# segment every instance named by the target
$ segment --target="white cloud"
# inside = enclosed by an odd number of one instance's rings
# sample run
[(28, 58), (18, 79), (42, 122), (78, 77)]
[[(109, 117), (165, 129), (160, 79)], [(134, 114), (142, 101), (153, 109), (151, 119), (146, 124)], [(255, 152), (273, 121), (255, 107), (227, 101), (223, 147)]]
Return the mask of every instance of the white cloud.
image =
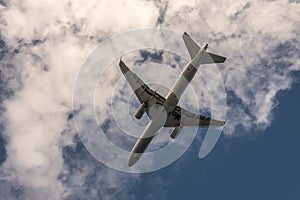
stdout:
[[(73, 166), (63, 157), (64, 147), (70, 145), (75, 148), (73, 140), (75, 132), (67, 118), (71, 108), (72, 91), (75, 78), (81, 64), (90, 52), (96, 47), (97, 43), (107, 37), (127, 30), (155, 26), (161, 7), (167, 6), (161, 26), (181, 32), (187, 31), (199, 42), (208, 42), (213, 52), (226, 55), (229, 59), (220, 68), (230, 100), (228, 108), (226, 134), (235, 134), (235, 127), (242, 127), (246, 130), (267, 128), (272, 121), (272, 110), (277, 105), (276, 94), (292, 86), (293, 80), (289, 74), (300, 69), (299, 56), (300, 4), (295, 2), (282, 1), (173, 1), (109, 1), (40, 1), (27, 0), (23, 1), (10, 1), (7, 8), (1, 8), (1, 37), (6, 43), (8, 50), (1, 62), (1, 72), (7, 81), (7, 88), (16, 92), (11, 96), (3, 104), (6, 110), (2, 117), (5, 128), (7, 159), (1, 168), (1, 182), (5, 183), (3, 188), (17, 188), (20, 193), (13, 194), (1, 192), (9, 198), (14, 199), (14, 195), (24, 195), (31, 199), (38, 199), (42, 196), (51, 199), (71, 198), (80, 192), (84, 194), (84, 189), (91, 188), (89, 198), (95, 198), (100, 196), (104, 199), (113, 197), (116, 193), (110, 193), (110, 188), (114, 188), (116, 192), (127, 191), (127, 182), (134, 183), (139, 177), (131, 178), (98, 165), (92, 158), (74, 157)], [(86, 184), (93, 175), (94, 186)], [(135, 197), (126, 192), (126, 196)]]
[[(277, 104), (275, 97), (278, 91), (286, 89), (290, 87), (293, 81), (290, 75), (291, 72), (299, 70), (299, 30), (300, 24), (298, 19), (300, 14), (296, 11), (300, 6), (295, 3), (289, 3), (285, 1), (232, 1), (224, 3), (220, 2), (202, 2), (197, 5), (187, 6), (182, 9), (172, 9), (172, 4), (170, 4), (170, 10), (177, 14), (178, 18), (172, 18), (172, 12), (167, 12), (167, 16), (174, 20), (169, 21), (168, 26), (172, 27), (182, 21), (186, 22), (182, 27), (188, 28), (193, 25), (197, 26), (192, 28), (192, 35), (208, 42), (215, 52), (221, 52), (228, 57), (224, 67), (220, 68), (224, 78), (226, 89), (232, 91), (237, 97), (241, 99), (241, 106), (229, 105), (227, 118), (228, 124), (225, 130), (226, 134), (232, 134), (234, 130), (235, 124), (240, 125), (246, 129), (251, 128), (263, 129), (270, 125), (272, 118), (272, 110)], [(199, 16), (190, 18), (189, 13), (187, 16), (182, 14), (188, 10), (192, 13), (197, 12)], [(242, 114), (236, 118), (236, 113)], [(201, 5), (203, 9), (198, 9)], [(238, 120), (237, 123), (232, 120)]]
[[(10, 187), (15, 187), (25, 191), (21, 193), (31, 199), (38, 199), (42, 196), (47, 199), (61, 199), (69, 187), (69, 183), (62, 184), (58, 178), (65, 166), (66, 167), (62, 153), (62, 147), (73, 143), (72, 138), (76, 132), (72, 129), (68, 128), (67, 115), (71, 110), (73, 85), (80, 66), (89, 53), (96, 47), (97, 40), (102, 40), (108, 32), (113, 34), (129, 28), (136, 28), (142, 26), (149, 26), (156, 22), (156, 8), (149, 2), (121, 1), (117, 2), (105, 1), (98, 2), (94, 1), (79, 2), (59, 1), (11, 1), (8, 8), (1, 13), (2, 19), (1, 28), (2, 36), (7, 46), (9, 52), (13, 56), (6, 56), (1, 62), (5, 62), (14, 66), (15, 71), (20, 71), (19, 81), (9, 81), (15, 91), (15, 95), (4, 103), (6, 111), (3, 115), (5, 122), (5, 135), (7, 139), (7, 159), (2, 167), (1, 176), (6, 183), (14, 183)], [(77, 183), (86, 179), (82, 178), (91, 173), (91, 168), (87, 167), (83, 170), (85, 173), (72, 174), (72, 179), (77, 179)], [(11, 68), (7, 67), (3, 70), (5, 78), (9, 78)], [(98, 176), (104, 176), (106, 170), (102, 170)], [(13, 49), (18, 49), (18, 52), (13, 54)], [(112, 187), (111, 184), (103, 187)], [(39, 40), (37, 45), (34, 40)], [(119, 185), (118, 179), (115, 183)], [(115, 173), (111, 172), (111, 177)], [(13, 198), (15, 194), (10, 194)]]

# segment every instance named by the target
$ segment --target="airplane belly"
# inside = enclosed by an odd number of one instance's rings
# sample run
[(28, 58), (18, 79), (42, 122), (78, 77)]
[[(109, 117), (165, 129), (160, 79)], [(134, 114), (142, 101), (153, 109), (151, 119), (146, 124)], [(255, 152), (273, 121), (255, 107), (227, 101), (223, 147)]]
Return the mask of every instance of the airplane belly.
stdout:
[(139, 159), (151, 142), (155, 135), (158, 130), (164, 126), (162, 125), (158, 121), (154, 121), (152, 119), (138, 140), (132, 149), (129, 156), (128, 165), (129, 167), (135, 164)]
[(197, 67), (196, 69), (191, 62), (184, 68), (184, 70), (176, 81), (174, 85), (171, 90), (167, 96), (166, 100), (168, 104), (170, 104), (176, 106), (179, 101), (180, 98), (188, 86), (190, 82), (191, 82), (197, 71)]
[(177, 80), (173, 87), (171, 91), (175, 94), (178, 99), (180, 98), (185, 90), (189, 84), (189, 82), (184, 78), (186, 77), (180, 76)]
[(149, 112), (151, 120), (138, 140), (132, 149), (130, 153), (129, 159), (128, 162), (128, 166), (131, 166), (137, 162), (141, 155), (145, 152), (146, 148), (147, 148), (157, 132), (164, 126), (167, 116), (166, 112), (163, 106), (159, 105), (154, 105), (152, 109)]
[(207, 117), (193, 114), (185, 110), (178, 106), (179, 100), (194, 77), (200, 65), (200, 64), (219, 63), (224, 62), (226, 58), (221, 56), (206, 52), (208, 46), (207, 44), (201, 48), (199, 46), (196, 42), (192, 40), (188, 34), (184, 33), (183, 38), (192, 59), (185, 67), (168, 94), (166, 98), (162, 96), (154, 91), (126, 66), (124, 62), (120, 59), (119, 66), (126, 79), (141, 103), (142, 104), (136, 115), (137, 118), (141, 118), (142, 114), (146, 112), (150, 118), (150, 122), (145, 129), (135, 144), (130, 153), (128, 161), (128, 165), (129, 167), (135, 164), (139, 159), (151, 142), (156, 134), (163, 126), (168, 127), (176, 127), (174, 131), (172, 132), (171, 137), (175, 138), (183, 127), (187, 125), (191, 126), (202, 127), (214, 126), (217, 127), (224, 125), (225, 122), (221, 121), (213, 120)]

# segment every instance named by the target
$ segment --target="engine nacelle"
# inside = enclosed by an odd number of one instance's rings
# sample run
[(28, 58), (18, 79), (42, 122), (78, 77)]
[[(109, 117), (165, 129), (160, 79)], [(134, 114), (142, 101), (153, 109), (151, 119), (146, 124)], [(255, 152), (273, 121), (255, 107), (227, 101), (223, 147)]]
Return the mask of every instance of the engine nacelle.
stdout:
[(146, 103), (142, 103), (139, 107), (135, 115), (135, 116), (137, 119), (141, 119), (143, 115), (146, 111)]
[(183, 126), (181, 123), (180, 125), (175, 127), (170, 136), (173, 140), (174, 139), (178, 136), (181, 131), (183, 127)]

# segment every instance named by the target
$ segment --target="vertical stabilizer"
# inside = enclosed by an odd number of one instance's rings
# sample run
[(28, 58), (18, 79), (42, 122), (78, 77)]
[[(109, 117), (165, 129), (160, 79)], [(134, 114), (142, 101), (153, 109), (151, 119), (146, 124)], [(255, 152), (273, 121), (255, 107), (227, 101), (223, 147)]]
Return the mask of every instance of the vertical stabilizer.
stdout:
[(189, 35), (185, 32), (182, 37), (184, 41), (188, 51), (191, 57), (191, 59), (194, 58), (194, 57), (198, 52), (200, 49), (199, 45), (194, 41), (193, 40)]

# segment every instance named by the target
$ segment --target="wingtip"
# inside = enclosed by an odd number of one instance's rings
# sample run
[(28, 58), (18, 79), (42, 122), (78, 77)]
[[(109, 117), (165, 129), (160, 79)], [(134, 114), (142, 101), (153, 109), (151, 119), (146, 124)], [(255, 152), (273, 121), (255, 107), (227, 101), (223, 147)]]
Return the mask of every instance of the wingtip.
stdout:
[(185, 31), (183, 35), (189, 36), (190, 35), (186, 32)]

